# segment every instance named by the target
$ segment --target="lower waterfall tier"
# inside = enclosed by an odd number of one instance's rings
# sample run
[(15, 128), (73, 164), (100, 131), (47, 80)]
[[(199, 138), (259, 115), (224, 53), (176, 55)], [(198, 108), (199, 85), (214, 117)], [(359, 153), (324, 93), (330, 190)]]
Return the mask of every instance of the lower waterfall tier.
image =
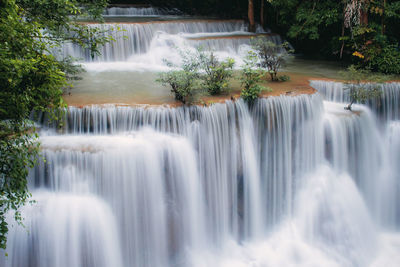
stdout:
[(250, 107), (241, 100), (204, 107), (151, 108), (110, 106), (102, 107), (68, 108), (66, 124), (61, 133), (52, 128), (43, 127), (40, 139), (45, 160), (30, 172), (29, 186), (37, 203), (24, 207), (25, 227), (14, 226), (9, 236), (8, 257), (0, 256), (0, 266), (57, 266), (61, 267), (134, 266), (147, 267), (190, 266), (395, 266), (399, 262), (400, 226), (400, 180), (397, 162), (400, 156), (399, 123), (392, 121), (382, 128), (368, 107), (355, 105), (354, 112), (343, 110), (343, 104), (323, 101), (319, 95), (302, 95), (293, 97), (284, 96), (261, 99)]

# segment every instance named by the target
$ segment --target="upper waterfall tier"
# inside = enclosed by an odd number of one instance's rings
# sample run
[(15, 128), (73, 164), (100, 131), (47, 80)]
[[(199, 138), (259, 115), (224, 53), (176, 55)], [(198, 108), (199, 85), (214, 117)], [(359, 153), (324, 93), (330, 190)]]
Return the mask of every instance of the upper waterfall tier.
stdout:
[(113, 6), (115, 7), (110, 7), (105, 10), (104, 15), (107, 16), (150, 16), (171, 15), (175, 15), (183, 13), (181, 12), (177, 9), (171, 9), (152, 7), (133, 7)]
[[(388, 83), (384, 83), (378, 85), (381, 91), (381, 96), (377, 99), (369, 100), (367, 104), (375, 111), (384, 118), (388, 120), (400, 120), (400, 83), (396, 82), (392, 82)], [(313, 87), (329, 101), (342, 102), (350, 102), (349, 90), (346, 90), (343, 83), (330, 81), (313, 81), (309, 84)]]
[[(250, 39), (254, 34), (246, 32), (247, 26), (245, 22), (240, 20), (230, 20), (226, 21), (218, 20), (182, 20), (178, 21), (166, 21), (135, 23), (113, 24), (89, 24), (89, 27), (98, 27), (107, 31), (106, 34), (112, 36), (116, 41), (107, 44), (100, 49), (101, 55), (91, 58), (90, 52), (81, 48), (80, 46), (68, 43), (63, 46), (62, 51), (63, 56), (69, 55), (76, 58), (80, 58), (87, 62), (91, 62), (133, 61), (138, 62), (131, 56), (143, 54), (148, 52), (150, 59), (154, 54), (161, 59), (169, 55), (174, 48), (181, 48), (201, 45), (213, 50), (231, 52), (237, 52), (240, 46), (244, 44), (248, 44)], [(279, 36), (274, 35), (270, 37), (273, 42), (281, 43)], [(219, 36), (224, 38), (215, 38)], [(116, 30), (119, 26), (120, 30)], [(209, 33), (213, 33), (210, 37)]]

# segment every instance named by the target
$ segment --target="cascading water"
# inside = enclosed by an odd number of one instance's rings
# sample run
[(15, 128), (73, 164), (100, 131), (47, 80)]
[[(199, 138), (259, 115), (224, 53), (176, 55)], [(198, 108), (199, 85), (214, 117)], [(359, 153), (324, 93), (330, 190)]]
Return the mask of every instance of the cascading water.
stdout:
[(23, 208), (24, 220), (24, 227), (11, 227), (9, 233), (10, 241), (8, 247), (9, 255), (5, 256), (3, 251), (0, 257), (1, 266), (32, 266), (49, 267), (58, 266), (62, 267), (73, 266), (99, 266), (104, 267), (111, 266), (122, 267), (121, 247), (118, 236), (115, 218), (108, 204), (92, 194), (75, 193), (51, 192), (44, 190), (35, 190), (33, 194), (37, 204), (27, 206)]
[[(36, 202), (23, 208), (24, 227), (13, 225), (8, 236), (7, 255), (0, 253), (0, 266), (66, 267), (129, 266), (145, 267), (210, 266), (232, 267), (247, 266), (328, 266), (343, 267), (374, 266), (397, 266), (400, 261), (400, 170), (398, 164), (400, 158), (399, 83), (382, 85), (383, 94), (379, 102), (370, 103), (372, 111), (366, 106), (354, 105), (354, 113), (343, 109), (346, 96), (341, 84), (319, 81), (310, 82), (321, 93), (312, 95), (280, 96), (260, 99), (250, 106), (241, 100), (224, 102), (205, 107), (92, 106), (68, 107), (64, 126), (60, 128), (48, 122), (45, 115), (38, 118), (43, 159), (29, 174), (29, 187)], [(130, 38), (105, 47), (102, 56), (84, 64), (89, 71), (109, 68), (121, 70), (126, 62), (131, 62), (129, 71), (137, 71), (141, 65), (153, 70), (160, 66), (163, 57), (176, 57), (173, 46), (194, 48), (199, 43), (216, 49), (220, 55), (239, 54), (249, 41), (245, 38), (230, 39), (230, 35), (252, 35), (243, 31), (245, 24), (240, 21), (192, 21), (121, 24)], [(65, 53), (85, 57), (85, 52), (66, 44)], [(279, 43), (280, 37), (272, 36)]]
[[(386, 120), (400, 120), (400, 84), (397, 82), (391, 82), (378, 85), (381, 92), (381, 96), (376, 99), (370, 100), (367, 104), (381, 116)], [(345, 89), (343, 83), (330, 81), (331, 82), (319, 81), (311, 81), (311, 85), (319, 91), (323, 95), (325, 99), (329, 101), (342, 102), (350, 102), (349, 91)]]
[[(33, 261), (38, 266), (68, 266), (72, 262), (78, 266), (248, 266), (255, 262), (260, 265), (285, 266), (296, 264), (300, 266), (365, 266), (374, 261), (387, 263), (392, 267), (399, 257), (388, 259), (380, 247), (385, 240), (381, 235), (387, 229), (397, 229), (399, 225), (398, 172), (395, 162), (399, 156), (398, 123), (391, 123), (385, 133), (380, 133), (373, 116), (366, 107), (355, 106), (356, 113), (345, 111), (342, 104), (325, 102), (317, 95), (302, 95), (294, 97), (282, 96), (259, 100), (251, 109), (242, 100), (213, 105), (209, 107), (152, 108), (111, 106), (103, 107), (69, 108), (63, 134), (58, 134), (50, 128), (42, 130), (41, 142), (45, 160), (30, 173), (30, 187), (38, 203), (24, 209), (23, 213), (31, 222), (25, 228), (15, 227), (11, 233), (8, 249), (9, 257), (1, 259), (5, 266), (28, 266)], [(72, 246), (72, 239), (76, 247), (85, 247), (83, 255), (71, 249), (65, 262), (61, 251)], [(52, 210), (56, 207), (61, 215), (53, 219), (59, 221), (50, 238)], [(54, 250), (43, 259), (39, 252), (48, 248)], [(381, 184), (381, 179), (393, 182), (390, 187)], [(92, 237), (93, 226), (102, 236)], [(43, 216), (34, 217), (35, 211), (42, 211)], [(78, 210), (70, 208), (83, 202)], [(389, 136), (384, 144), (382, 134)], [(97, 238), (108, 239), (100, 243)], [(79, 228), (71, 227), (78, 222)], [(84, 209), (95, 207), (89, 212)], [(387, 172), (393, 176), (384, 177)], [(231, 258), (229, 251), (235, 251)]]
[(104, 13), (105, 16), (153, 16), (168, 15), (181, 14), (180, 10), (174, 9), (159, 8), (153, 7), (121, 7), (115, 6), (117, 7), (111, 7), (106, 9)]
[[(147, 52), (154, 38), (158, 37), (160, 33), (165, 33), (179, 37), (179, 33), (186, 33), (233, 32), (237, 31), (244, 32), (246, 25), (243, 21), (230, 21), (226, 22), (222, 21), (197, 21), (186, 21), (183, 23), (179, 21), (148, 22), (124, 24), (92, 24), (88, 27), (96, 27), (109, 32), (106, 33), (112, 36), (116, 41), (105, 45), (101, 50), (101, 56), (95, 57), (94, 61), (125, 61), (135, 54), (142, 54)], [(66, 44), (63, 49), (64, 55), (70, 55), (78, 58), (82, 58), (86, 61), (92, 61), (88, 50), (83, 50), (78, 45)], [(176, 45), (173, 43), (169, 43), (170, 46)], [(116, 29), (120, 26), (120, 30)]]

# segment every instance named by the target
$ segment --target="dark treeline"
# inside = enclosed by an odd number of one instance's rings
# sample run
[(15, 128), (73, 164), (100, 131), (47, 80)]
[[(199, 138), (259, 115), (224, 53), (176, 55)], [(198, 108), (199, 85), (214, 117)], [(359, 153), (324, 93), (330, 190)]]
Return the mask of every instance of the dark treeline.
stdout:
[(223, 18), (245, 18), (247, 15), (247, 0), (201, 0), (203, 1), (195, 0), (129, 0), (115, 0), (113, 1), (109, 1), (113, 4), (142, 4), (156, 6), (160, 7), (177, 8), (183, 12), (190, 15), (198, 15), (215, 16)]
[[(341, 60), (354, 63), (372, 70), (387, 73), (400, 73), (400, 54), (399, 50), (400, 30), (400, 0), (394, 0), (264, 0), (206, 0), (202, 1), (194, 0), (151, 0), (141, 1), (117, 0), (110, 3), (115, 4), (144, 4), (163, 7), (175, 7), (187, 14), (213, 16), (224, 18), (239, 18), (252, 21), (251, 16), (249, 20), (249, 14), (254, 14), (254, 21), (280, 34), (290, 42), (295, 48), (297, 53), (316, 58)], [(254, 12), (249, 12), (249, 6), (254, 6)]]

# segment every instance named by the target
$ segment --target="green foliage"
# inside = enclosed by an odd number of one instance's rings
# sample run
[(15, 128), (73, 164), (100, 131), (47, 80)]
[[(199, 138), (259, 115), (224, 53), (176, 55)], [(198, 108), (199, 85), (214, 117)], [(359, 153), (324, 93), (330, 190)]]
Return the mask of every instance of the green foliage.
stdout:
[(15, 0), (16, 4), (19, 8), (18, 15), (25, 18), (27, 23), (31, 24), (36, 28), (41, 30), (35, 33), (32, 37), (40, 38), (42, 42), (50, 46), (57, 47), (63, 42), (67, 41), (78, 44), (84, 48), (89, 49), (92, 57), (100, 53), (99, 48), (107, 42), (113, 41), (112, 37), (105, 35), (106, 31), (98, 27), (93, 27), (79, 23), (77, 20), (81, 18), (86, 18), (103, 22), (102, 14), (107, 4), (108, 0), (98, 0), (94, 1), (90, 0)]
[(73, 22), (79, 16), (89, 15), (97, 19), (101, 14), (106, 4), (105, 0), (98, 1), (80, 0), (2, 0), (0, 6), (0, 150), (0, 248), (5, 248), (8, 226), (5, 219), (7, 213), (14, 210), (14, 218), (19, 223), (23, 222), (19, 210), (27, 201), (30, 196), (26, 179), (29, 169), (33, 167), (39, 154), (39, 146), (35, 129), (28, 119), (33, 110), (39, 110), (49, 113), (54, 120), (62, 117), (62, 111), (65, 106), (62, 98), (63, 88), (69, 86), (68, 79), (75, 79), (80, 67), (74, 65), (70, 58), (59, 60), (50, 54), (54, 48), (59, 47), (64, 40), (84, 45), (89, 48), (94, 54), (98, 52), (98, 46), (110, 40), (103, 36), (96, 36), (101, 31)]
[[(365, 68), (386, 73), (398, 73), (398, 55), (400, 36), (400, 28), (395, 26), (400, 24), (400, 2), (393, 0), (358, 1), (352, 0), (333, 1), (303, 0), (268, 0), (267, 14), (268, 24), (273, 30), (285, 36), (296, 48), (298, 52), (316, 57), (343, 59), (355, 63), (360, 63)], [(355, 56), (351, 56), (356, 52), (360, 53)]]
[(199, 50), (193, 52), (189, 50), (179, 51), (182, 61), (179, 67), (166, 60), (163, 61), (167, 64), (166, 65), (174, 69), (167, 72), (161, 73), (156, 81), (160, 83), (164, 86), (171, 86), (171, 91), (174, 95), (176, 100), (180, 101), (184, 104), (191, 104), (194, 99), (195, 92), (198, 88), (200, 73), (199, 75), (199, 71), (201, 64), (199, 57)]
[(387, 42), (383, 42), (381, 45), (373, 44), (368, 46), (364, 49), (365, 59), (364, 65), (372, 70), (387, 74), (400, 74), (400, 54), (399, 47), (395, 45), (391, 44), (387, 44)]
[(271, 89), (260, 85), (261, 80), (263, 76), (262, 72), (257, 66), (257, 55), (254, 51), (250, 51), (247, 56), (245, 60), (245, 64), (242, 66), (240, 80), (243, 87), (241, 92), (241, 96), (247, 103), (251, 103), (259, 97), (260, 93), (264, 90), (271, 91)]
[(340, 5), (335, 1), (299, 1), (298, 0), (299, 4), (296, 10), (294, 18), (294, 22), (291, 26), (288, 31), (288, 36), (292, 38), (305, 39), (315, 40), (319, 39), (324, 28), (336, 23), (340, 20), (341, 16), (341, 12)]
[(184, 104), (191, 104), (193, 101), (194, 93), (197, 87), (197, 83), (198, 73), (182, 70), (174, 70), (159, 74), (159, 79), (155, 80), (165, 86), (171, 86), (171, 91), (174, 95), (176, 100), (180, 101)]
[(213, 52), (207, 52), (200, 48), (195, 50), (197, 51), (186, 50), (182, 51), (178, 51), (182, 59), (181, 65), (177, 66), (168, 61), (164, 60), (169, 67), (174, 68), (173, 70), (159, 74), (159, 78), (155, 80), (163, 85), (171, 87), (171, 92), (175, 95), (175, 99), (185, 104), (190, 104), (192, 103), (197, 92), (198, 92), (203, 88), (207, 90), (210, 95), (218, 95), (228, 90), (229, 86), (229, 80), (233, 75), (234, 60), (229, 58), (224, 61), (221, 61), (216, 58)]
[(344, 89), (349, 91), (350, 102), (345, 109), (350, 110), (352, 106), (355, 102), (364, 103), (368, 100), (371, 99), (377, 98), (381, 95), (381, 91), (377, 83), (378, 82), (383, 82), (386, 77), (380, 75), (374, 74), (367, 70), (363, 69), (358, 69), (352, 64), (346, 71), (340, 73), (346, 81), (344, 85)]
[(234, 60), (230, 58), (223, 61), (219, 61), (215, 56), (213, 52), (208, 53), (200, 52), (199, 57), (201, 64), (201, 69), (204, 70), (205, 74), (201, 75), (202, 82), (202, 86), (204, 86), (211, 95), (218, 95), (227, 90), (229, 86), (228, 80), (233, 76), (233, 72)]
[(276, 44), (272, 42), (264, 37), (260, 37), (252, 40), (252, 47), (256, 52), (259, 58), (260, 62), (260, 67), (267, 69), (272, 81), (278, 81), (277, 75), (280, 68), (284, 66), (289, 58), (288, 47), (288, 43), (286, 42), (282, 44)]
[(317, 52), (321, 55), (327, 49), (331, 56), (334, 48), (331, 41), (337, 36), (340, 36), (340, 24), (343, 17), (343, 3), (340, 1), (296, 0), (270, 0), (267, 7), (269, 22), (274, 31), (278, 32), (287, 37), (292, 44), (295, 44), (297, 50), (302, 52), (313, 53)]
[(290, 81), (290, 76), (286, 75), (280, 75), (282, 76), (278, 76), (278, 81), (283, 82)]
[(390, 4), (389, 0), (385, 8), (385, 16), (390, 19), (391, 18), (396, 19), (400, 19), (400, 2), (398, 1), (392, 1)]
[(11, 128), (13, 125), (4, 121), (0, 123), (0, 167), (1, 165), (0, 175), (0, 248), (5, 248), (7, 239), (6, 234), (8, 231), (8, 224), (5, 219), (8, 211), (14, 210), (14, 219), (19, 223), (23, 222), (19, 209), (27, 202), (31, 195), (27, 189), (27, 182), (26, 178), (28, 174), (29, 169), (35, 165), (37, 156), (39, 152), (39, 145), (37, 141), (37, 135), (34, 133), (29, 133), (28, 122), (24, 123), (26, 125), (20, 125), (18, 131)]

